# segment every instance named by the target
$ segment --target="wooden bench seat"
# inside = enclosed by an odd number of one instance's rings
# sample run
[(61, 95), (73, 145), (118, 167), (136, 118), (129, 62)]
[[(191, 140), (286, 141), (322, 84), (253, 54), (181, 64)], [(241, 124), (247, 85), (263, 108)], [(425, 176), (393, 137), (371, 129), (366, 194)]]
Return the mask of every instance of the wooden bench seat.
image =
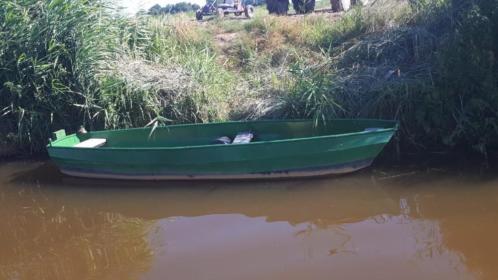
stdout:
[(106, 139), (102, 138), (90, 138), (73, 146), (73, 147), (82, 148), (96, 148), (101, 147), (106, 144)]

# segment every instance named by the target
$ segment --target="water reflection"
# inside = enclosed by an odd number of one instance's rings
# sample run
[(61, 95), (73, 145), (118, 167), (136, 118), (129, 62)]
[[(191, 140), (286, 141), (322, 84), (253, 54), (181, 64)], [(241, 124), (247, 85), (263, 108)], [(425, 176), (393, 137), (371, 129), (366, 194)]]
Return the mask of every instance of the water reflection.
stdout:
[(0, 218), (4, 221), (0, 234), (0, 278), (15, 279), (127, 279), (300, 279), (498, 279), (498, 270), (493, 263), (498, 251), (498, 245), (494, 238), (498, 232), (498, 225), (494, 223), (498, 214), (498, 183), (494, 181), (483, 182), (465, 178), (452, 178), (446, 174), (427, 174), (387, 181), (371, 172), (331, 179), (260, 182), (199, 182), (195, 183), (163, 182), (155, 183), (83, 180), (61, 177), (51, 165), (43, 163), (10, 163), (0, 166)]
[[(413, 182), (404, 182), (409, 186), (400, 194), (409, 198), (409, 204), (418, 210), (410, 215), (415, 218), (438, 221), (442, 238), (437, 242), (438, 246), (449, 248), (460, 253), (466, 265), (474, 274), (476, 279), (498, 279), (498, 268), (496, 264), (496, 256), (498, 256), (498, 242), (496, 238), (498, 234), (498, 188), (498, 180), (494, 179), (484, 181), (456, 175), (452, 178), (444, 177), (433, 178), (430, 184), (421, 184), (420, 179)], [(435, 247), (435, 244), (429, 244), (425, 247)], [(413, 194), (414, 190), (416, 187), (416, 194)]]
[[(105, 212), (89, 207), (74, 207), (45, 190), (45, 186), (34, 180), (28, 184), (10, 185), (0, 181), (0, 218), (2, 222), (0, 233), (0, 279), (136, 279), (150, 264), (152, 252), (145, 238), (146, 230), (151, 223), (138, 218), (124, 216), (116, 212)], [(1, 171), (0, 178), (9, 179), (9, 174)]]

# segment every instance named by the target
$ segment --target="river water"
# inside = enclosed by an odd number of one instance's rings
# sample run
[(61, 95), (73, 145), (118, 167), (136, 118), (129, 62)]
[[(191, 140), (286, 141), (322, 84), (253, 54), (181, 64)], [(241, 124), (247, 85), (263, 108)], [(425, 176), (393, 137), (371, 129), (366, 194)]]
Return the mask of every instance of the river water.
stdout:
[(336, 178), (261, 182), (132, 182), (76, 179), (60, 175), (50, 162), (0, 162), (0, 279), (252, 279), (498, 279), (498, 180), (459, 175), (446, 171), (437, 170), (410, 172), (370, 170)]

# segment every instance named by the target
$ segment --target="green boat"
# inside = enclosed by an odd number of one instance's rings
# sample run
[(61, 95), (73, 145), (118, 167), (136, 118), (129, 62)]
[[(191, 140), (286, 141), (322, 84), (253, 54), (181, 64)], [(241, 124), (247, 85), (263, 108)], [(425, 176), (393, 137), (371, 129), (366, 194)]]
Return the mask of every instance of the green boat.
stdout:
[(312, 120), (253, 121), (176, 125), (148, 128), (141, 128), (84, 132), (68, 135), (62, 130), (57, 131), (47, 147), (50, 156), (62, 173), (73, 176), (92, 178), (155, 180), (234, 179), (305, 177), (348, 173), (370, 166), (372, 162), (390, 140), (397, 128), (397, 122), (382, 120), (359, 120), (335, 119), (316, 125)]

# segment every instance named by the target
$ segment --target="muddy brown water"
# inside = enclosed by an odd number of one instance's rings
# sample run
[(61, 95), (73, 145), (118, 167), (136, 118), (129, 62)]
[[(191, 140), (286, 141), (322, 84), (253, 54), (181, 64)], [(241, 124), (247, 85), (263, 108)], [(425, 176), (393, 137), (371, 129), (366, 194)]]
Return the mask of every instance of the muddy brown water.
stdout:
[(139, 182), (83, 180), (60, 175), (54, 166), (46, 162), (18, 162), (0, 163), (0, 279), (316, 279), (498, 279), (498, 179), (481, 179), (442, 171), (397, 173), (371, 170), (335, 178), (261, 182)]

